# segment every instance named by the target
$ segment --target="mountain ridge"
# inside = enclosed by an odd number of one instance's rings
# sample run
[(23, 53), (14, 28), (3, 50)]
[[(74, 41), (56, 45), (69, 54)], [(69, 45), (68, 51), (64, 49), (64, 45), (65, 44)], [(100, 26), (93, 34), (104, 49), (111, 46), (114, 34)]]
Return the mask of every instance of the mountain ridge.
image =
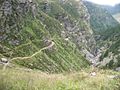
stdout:
[(89, 12), (91, 17), (90, 18), (90, 22), (92, 30), (93, 28), (94, 33), (96, 33), (100, 34), (100, 32), (102, 32), (106, 30), (110, 29), (119, 25), (119, 24), (109, 12), (109, 11), (102, 7), (102, 5), (95, 4), (87, 1), (84, 1), (84, 3), (86, 6)]

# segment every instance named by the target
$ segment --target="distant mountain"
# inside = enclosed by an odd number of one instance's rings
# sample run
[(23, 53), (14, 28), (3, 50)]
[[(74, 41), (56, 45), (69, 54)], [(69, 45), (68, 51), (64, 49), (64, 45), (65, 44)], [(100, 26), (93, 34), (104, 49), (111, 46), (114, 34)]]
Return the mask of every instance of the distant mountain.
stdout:
[(118, 4), (114, 6), (101, 6), (108, 11), (108, 12), (112, 14), (115, 19), (120, 23), (120, 4)]
[(118, 4), (114, 6), (109, 6), (105, 5), (107, 6), (103, 5), (101, 6), (110, 12), (110, 13), (114, 15), (115, 14), (120, 13), (120, 4)]
[(84, 1), (84, 3), (88, 9), (88, 11), (90, 15), (90, 20), (91, 26), (95, 33), (97, 33), (97, 34), (101, 32), (102, 31), (104, 31), (112, 28), (117, 26), (119, 24), (113, 17), (109, 12), (100, 5), (95, 4), (87, 1)]

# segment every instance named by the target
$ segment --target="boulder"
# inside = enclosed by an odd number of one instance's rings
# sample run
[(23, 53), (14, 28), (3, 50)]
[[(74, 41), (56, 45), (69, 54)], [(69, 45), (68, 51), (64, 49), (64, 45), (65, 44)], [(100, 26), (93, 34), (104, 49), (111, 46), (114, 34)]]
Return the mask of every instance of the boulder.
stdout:
[(117, 67), (115, 70), (119, 72), (120, 72), (120, 67)]
[(6, 63), (8, 63), (8, 59), (4, 58), (1, 58), (1, 62)]
[(90, 76), (96, 76), (97, 75), (96, 72), (92, 72), (91, 74), (90, 72)]

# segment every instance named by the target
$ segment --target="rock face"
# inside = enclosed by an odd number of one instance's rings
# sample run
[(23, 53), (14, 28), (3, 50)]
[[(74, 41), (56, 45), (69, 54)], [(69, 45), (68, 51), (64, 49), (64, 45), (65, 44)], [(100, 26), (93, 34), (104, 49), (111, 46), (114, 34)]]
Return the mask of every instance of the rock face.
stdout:
[(120, 72), (120, 67), (117, 67), (115, 70)]
[(5, 58), (1, 58), (1, 62), (6, 63), (9, 61)]
[[(72, 3), (72, 1), (70, 2), (68, 0), (64, 1), (64, 3), (63, 8), (65, 4), (66, 5), (70, 5), (71, 7), (75, 6), (76, 9), (78, 14), (78, 20), (74, 21), (70, 20), (70, 17), (64, 14), (59, 15), (58, 14), (57, 19), (63, 23), (62, 25), (64, 26), (66, 30), (62, 32), (61, 32), (64, 37), (65, 38), (66, 38), (73, 41), (79, 48), (81, 53), (83, 53), (83, 56), (87, 56), (85, 58), (91, 62), (94, 62), (95, 64), (96, 60), (95, 61), (96, 53), (95, 51), (96, 49), (95, 45), (96, 47), (96, 42), (93, 36), (93, 32), (90, 28), (90, 24), (89, 22), (90, 16), (85, 6), (82, 2), (78, 1), (75, 2), (77, 3)], [(82, 27), (80, 24), (82, 20), (85, 25), (86, 23), (86, 27)]]
[(35, 3), (31, 2), (33, 1), (25, 0), (14, 0), (16, 1), (9, 0), (5, 0), (1, 3), (0, 4), (0, 13), (2, 14), (0, 18), (1, 19), (0, 22), (0, 34), (1, 34), (0, 38), (0, 42), (2, 42), (6, 40), (10, 41), (10, 44), (18, 45), (19, 44), (18, 35), (22, 27), (19, 22), (23, 23), (22, 22), (22, 20), (21, 16), (23, 16), (29, 12), (30, 14), (30, 11), (33, 15), (34, 17), (35, 15)]

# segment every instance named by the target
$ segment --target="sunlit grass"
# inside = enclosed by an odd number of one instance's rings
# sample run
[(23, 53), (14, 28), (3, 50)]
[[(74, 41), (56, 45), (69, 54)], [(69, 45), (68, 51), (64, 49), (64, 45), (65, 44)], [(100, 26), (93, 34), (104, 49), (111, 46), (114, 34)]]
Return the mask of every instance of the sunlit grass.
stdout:
[(119, 90), (120, 86), (120, 79), (112, 79), (107, 76), (112, 75), (119, 75), (120, 73), (115, 72), (107, 70), (98, 70), (96, 73), (98, 74), (95, 76), (90, 76), (91, 69), (87, 70), (83, 70), (79, 72), (75, 72), (59, 74), (49, 74), (43, 73), (39, 71), (27, 71), (23, 69), (24, 70), (20, 69), (22, 70), (7, 69), (6, 71), (0, 71), (0, 90)]

